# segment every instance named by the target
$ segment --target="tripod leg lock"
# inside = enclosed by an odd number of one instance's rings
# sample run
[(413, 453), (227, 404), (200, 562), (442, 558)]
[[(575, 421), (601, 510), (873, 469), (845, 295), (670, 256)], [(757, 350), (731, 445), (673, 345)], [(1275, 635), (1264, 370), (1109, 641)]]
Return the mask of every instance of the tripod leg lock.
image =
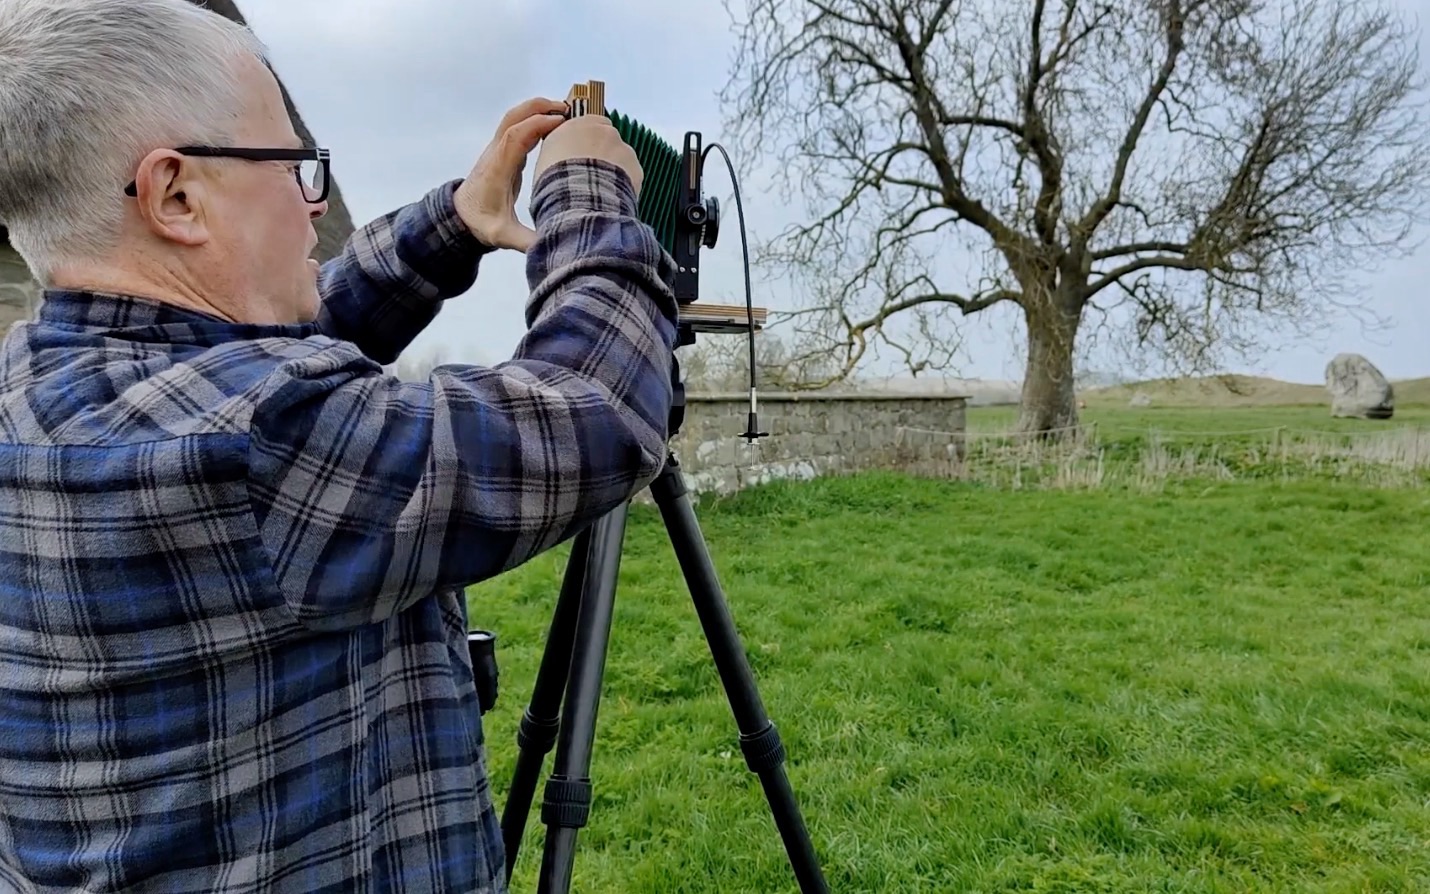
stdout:
[(592, 798), (592, 785), (589, 779), (576, 779), (554, 776), (549, 779), (544, 791), (541, 815), (542, 821), (549, 826), (569, 828), (580, 828), (586, 825), (589, 815)]
[(752, 735), (741, 735), (740, 744), (748, 765), (752, 772), (757, 774), (776, 768), (785, 761), (785, 750), (781, 739), (773, 724), (769, 724), (761, 731)]
[(558, 737), (560, 724), (559, 718), (536, 718), (528, 708), (518, 726), (517, 740), (519, 748), (541, 755), (549, 753), (554, 746)]

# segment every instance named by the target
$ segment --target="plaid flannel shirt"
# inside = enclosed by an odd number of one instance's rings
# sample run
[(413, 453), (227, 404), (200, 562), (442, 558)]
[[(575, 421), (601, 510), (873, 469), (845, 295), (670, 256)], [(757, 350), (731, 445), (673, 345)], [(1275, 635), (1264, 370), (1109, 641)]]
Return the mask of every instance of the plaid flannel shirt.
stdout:
[(532, 209), (539, 240), (527, 255), (529, 330), (510, 361), (492, 368), (445, 366), (423, 383), (401, 383), (382, 371), (450, 299), (471, 287), (484, 249), (463, 227), (453, 208), (454, 182), (359, 230), (322, 273), (323, 314), (313, 325), (241, 325), (127, 296), (48, 292), (36, 322), (16, 324), (0, 351), (0, 888), (13, 892), (492, 892), (504, 890), (502, 844), (484, 767), (484, 743), (466, 643), (467, 619), (461, 588), (513, 567), (572, 535), (649, 483), (664, 462), (676, 313), (672, 261), (638, 218), (631, 183), (616, 167), (588, 160), (557, 164), (534, 185)]

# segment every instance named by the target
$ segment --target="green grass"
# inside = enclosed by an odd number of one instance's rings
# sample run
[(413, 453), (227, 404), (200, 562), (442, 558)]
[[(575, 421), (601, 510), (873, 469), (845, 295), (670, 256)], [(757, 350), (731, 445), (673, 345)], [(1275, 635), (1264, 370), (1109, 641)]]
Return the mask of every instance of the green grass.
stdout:
[[(702, 525), (768, 710), (786, 738), (791, 778), (833, 891), (1138, 894), (1424, 892), (1430, 885), (1430, 567), (1425, 547), (1430, 491), (1371, 490), (1328, 481), (1173, 482), (1157, 494), (1115, 489), (1017, 491), (873, 474), (762, 488), (699, 507)], [(589, 825), (579, 834), (574, 892), (795, 892), (761, 789), (742, 761), (734, 724), (663, 529), (655, 512), (637, 506), (627, 538), (593, 764), (595, 799)], [(487, 720), (494, 786), (502, 803), (512, 771), (516, 723), (528, 700), (567, 554), (563, 547), (470, 592), (472, 624), (499, 630), (503, 696)], [(538, 792), (513, 889), (534, 892), (542, 844)]]
[[(1238, 432), (1260, 433), (1276, 428), (1346, 433), (1380, 432), (1418, 426), (1430, 437), (1430, 405), (1398, 406), (1393, 418), (1386, 420), (1331, 418), (1328, 406), (1284, 405), (1221, 408), (1172, 406), (1166, 407), (1131, 408), (1124, 405), (1090, 402), (1079, 414), (1081, 423), (1097, 425), (1099, 436), (1113, 437), (1143, 434), (1150, 430), (1174, 433), (1203, 432), (1221, 435)], [(970, 431), (1008, 431), (1017, 423), (1018, 409), (1012, 406), (971, 407), (967, 412)]]
[(1353, 481), (1366, 486), (1397, 488), (1430, 485), (1430, 405), (1401, 406), (1393, 420), (1332, 419), (1325, 407), (1282, 405), (1230, 407), (1157, 407), (1138, 409), (1093, 402), (1080, 414), (1082, 436), (1075, 443), (1030, 441), (1011, 436), (1017, 420), (1016, 407), (978, 407), (967, 410), (965, 460), (957, 465), (939, 461), (936, 454), (954, 439), (936, 434), (927, 438), (931, 474), (955, 476), (1008, 489), (1035, 487), (1130, 487), (1156, 491), (1175, 478)]
[[(1327, 391), (1322, 384), (1292, 383), (1264, 377), (1233, 374), (1144, 381), (1122, 386), (1086, 390), (1083, 395), (1090, 403), (1120, 405), (1125, 406), (1132, 395), (1139, 392), (1150, 396), (1158, 406), (1208, 407), (1314, 405), (1325, 407), (1328, 403)], [(1396, 407), (1430, 404), (1430, 377), (1392, 381)]]

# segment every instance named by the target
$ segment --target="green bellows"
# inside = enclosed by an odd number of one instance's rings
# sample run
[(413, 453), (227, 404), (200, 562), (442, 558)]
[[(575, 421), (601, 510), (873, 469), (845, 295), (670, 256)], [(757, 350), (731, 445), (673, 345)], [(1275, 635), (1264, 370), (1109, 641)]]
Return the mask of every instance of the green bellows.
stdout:
[(667, 252), (674, 252), (676, 211), (676, 199), (680, 185), (681, 156), (677, 150), (640, 123), (611, 109), (607, 115), (622, 138), (634, 151), (643, 171), (643, 179), (638, 204), (638, 215), (641, 221), (650, 226)]

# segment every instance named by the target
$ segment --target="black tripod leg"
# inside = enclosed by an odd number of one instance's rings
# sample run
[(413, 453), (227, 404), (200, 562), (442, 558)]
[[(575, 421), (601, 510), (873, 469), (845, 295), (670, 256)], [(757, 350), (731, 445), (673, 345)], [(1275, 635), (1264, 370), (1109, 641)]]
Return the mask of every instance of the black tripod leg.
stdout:
[(546, 755), (555, 746), (559, 725), (559, 710), (566, 687), (577, 618), (581, 605), (591, 542), (591, 533), (589, 528), (579, 534), (574, 540), (530, 703), (520, 722), (517, 737), (519, 752), (510, 792), (502, 816), (506, 879), (510, 883), (541, 769)]
[(626, 504), (593, 524), (585, 580), (574, 639), (564, 708), (552, 776), (546, 785), (541, 817), (547, 829), (538, 894), (563, 894), (570, 889), (574, 861), (577, 830), (586, 824), (591, 800), (590, 763), (628, 510)]
[(673, 455), (649, 489), (664, 519), (677, 559), (689, 588), (740, 733), (740, 743), (749, 767), (760, 779), (801, 891), (807, 893), (829, 891), (784, 769), (785, 750), (777, 732), (767, 716), (726, 603), (676, 461)]

